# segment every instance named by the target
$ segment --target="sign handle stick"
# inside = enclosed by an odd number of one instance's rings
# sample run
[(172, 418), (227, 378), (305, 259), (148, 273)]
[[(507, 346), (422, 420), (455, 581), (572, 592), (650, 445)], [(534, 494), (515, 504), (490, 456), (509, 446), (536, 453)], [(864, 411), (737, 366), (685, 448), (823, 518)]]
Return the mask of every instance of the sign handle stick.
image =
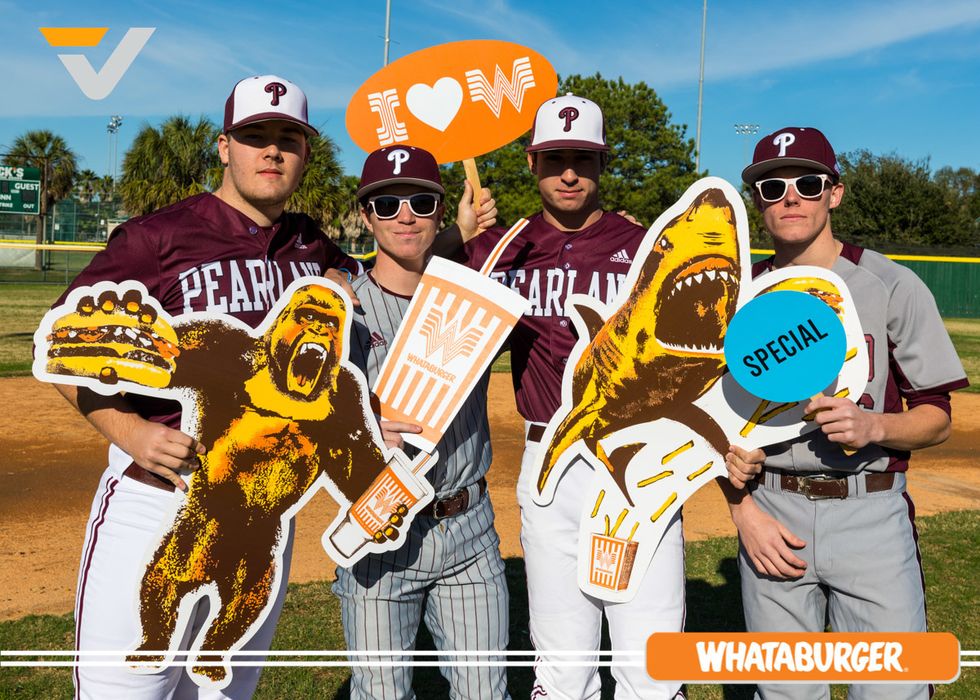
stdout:
[(462, 161), (466, 177), (473, 189), (473, 210), (479, 210), (479, 200), (482, 187), (475, 160), (474, 158), (467, 158)]

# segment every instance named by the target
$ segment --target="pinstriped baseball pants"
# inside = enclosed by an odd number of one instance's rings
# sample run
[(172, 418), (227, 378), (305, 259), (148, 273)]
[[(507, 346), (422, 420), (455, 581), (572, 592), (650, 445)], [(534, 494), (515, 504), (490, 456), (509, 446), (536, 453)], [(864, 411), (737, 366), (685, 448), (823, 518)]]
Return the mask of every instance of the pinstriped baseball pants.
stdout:
[[(487, 495), (462, 515), (438, 521), (418, 515), (406, 535), (407, 541), (399, 550), (366, 557), (349, 569), (338, 568), (333, 590), (340, 600), (345, 637), (348, 650), (414, 650), (420, 622), (424, 619), (438, 650), (501, 650), (508, 645), (508, 594), (497, 534), (493, 527), (493, 508)], [(352, 666), (351, 700), (407, 700), (415, 697), (412, 687), (413, 667), (400, 663), (393, 666)], [(504, 666), (446, 666), (439, 669), (451, 686), (451, 697), (487, 700), (508, 698)], [(352, 661), (376, 660), (410, 662), (414, 656), (366, 657), (351, 656)], [(448, 656), (439, 660), (461, 661), (475, 658)], [(487, 656), (481, 660), (498, 660), (502, 657)]]

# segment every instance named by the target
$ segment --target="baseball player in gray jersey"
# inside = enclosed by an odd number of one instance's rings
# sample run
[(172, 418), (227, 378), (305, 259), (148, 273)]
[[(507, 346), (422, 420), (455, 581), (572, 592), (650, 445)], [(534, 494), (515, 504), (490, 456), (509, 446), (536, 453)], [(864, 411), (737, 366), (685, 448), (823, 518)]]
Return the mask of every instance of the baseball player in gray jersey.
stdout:
[[(817, 129), (788, 127), (764, 137), (755, 148), (753, 162), (742, 172), (773, 240), (776, 255), (755, 265), (755, 275), (787, 265), (814, 265), (831, 269), (846, 282), (857, 307), (869, 354), (870, 368), (866, 392), (856, 401), (822, 396), (811, 401), (805, 411), (814, 413), (821, 428), (793, 441), (749, 452), (733, 446), (726, 458), (731, 484), (743, 490), (730, 504), (739, 535), (743, 603), (748, 631), (821, 632), (828, 621), (835, 632), (926, 631), (924, 580), (917, 545), (913, 505), (904, 486), (910, 451), (944, 442), (951, 430), (950, 391), (967, 386), (968, 381), (928, 289), (911, 271), (874, 252), (836, 240), (831, 229), (831, 210), (839, 205), (844, 193), (833, 148)], [(927, 698), (931, 693), (926, 685), (851, 685), (848, 697), (861, 700)], [(757, 698), (829, 699), (827, 685), (759, 685)]]
[[(495, 651), (505, 649), (508, 642), (508, 595), (492, 506), (486, 491), (485, 474), (492, 461), (486, 407), (488, 376), (484, 377), (466, 401), (437, 447), (439, 459), (428, 475), (436, 491), (436, 500), (417, 516), (405, 534), (405, 544), (395, 551), (367, 556), (349, 569), (338, 568), (333, 590), (339, 598), (348, 650), (414, 650), (420, 622), (423, 618), (439, 650)], [(443, 208), (441, 201), (444, 191), (436, 162), (427, 151), (409, 147), (387, 147), (374, 152), (366, 159), (358, 192), (362, 218), (377, 240), (378, 253), (374, 270), (354, 281), (354, 291), (360, 302), (352, 327), (351, 358), (374, 383), (428, 260)], [(413, 698), (411, 665), (392, 667), (352, 667), (351, 697), (383, 700)], [(454, 698), (508, 698), (504, 666), (442, 666)], [(402, 445), (401, 432), (420, 432), (419, 425), (382, 421), (382, 431), (389, 446)], [(395, 654), (380, 661), (410, 662), (414, 657)], [(502, 661), (490, 654), (474, 661)], [(353, 661), (379, 658), (352, 656)]]

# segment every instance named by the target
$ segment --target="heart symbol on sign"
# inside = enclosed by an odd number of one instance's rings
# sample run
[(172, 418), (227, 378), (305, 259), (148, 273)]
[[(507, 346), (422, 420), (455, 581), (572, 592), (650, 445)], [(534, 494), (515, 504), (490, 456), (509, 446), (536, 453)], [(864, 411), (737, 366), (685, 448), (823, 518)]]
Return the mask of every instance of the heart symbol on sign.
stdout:
[(420, 121), (440, 131), (444, 131), (454, 119), (459, 110), (462, 103), (463, 93), (461, 85), (451, 77), (443, 77), (436, 81), (432, 87), (424, 83), (418, 83), (411, 86), (408, 90), (406, 96), (406, 104), (410, 112)]

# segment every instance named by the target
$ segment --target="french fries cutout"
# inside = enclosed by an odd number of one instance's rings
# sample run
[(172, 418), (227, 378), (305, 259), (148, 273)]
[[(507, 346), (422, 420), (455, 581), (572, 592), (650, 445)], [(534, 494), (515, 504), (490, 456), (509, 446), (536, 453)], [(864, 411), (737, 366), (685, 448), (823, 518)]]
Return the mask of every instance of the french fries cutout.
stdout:
[(322, 543), (333, 560), (347, 567), (368, 553), (392, 550), (404, 543), (399, 534), (434, 495), (431, 483), (413, 476), (427, 454), (412, 462), (400, 451), (386, 448), (369, 403), (365, 377), (348, 359), (351, 302), (341, 288), (322, 278), (309, 276), (292, 282), (257, 329), (221, 313), (192, 313), (171, 317), (139, 282), (103, 283), (73, 290), (62, 305), (46, 313), (35, 335), (34, 375), (42, 381), (76, 385), (106, 395), (122, 392), (178, 401), (182, 409), (181, 429), (208, 447), (199, 470), (185, 476), (188, 493), (174, 492), (171, 517), (161, 524), (158, 541), (146, 554), (146, 568), (138, 591), (133, 591), (133, 609), (119, 611), (140, 618), (142, 633), (133, 652), (165, 651), (163, 655), (129, 654), (126, 662), (152, 662), (132, 669), (149, 674), (172, 663), (197, 603), (208, 597), (210, 615), (189, 647), (189, 676), (201, 687), (224, 688), (233, 678), (229, 658), (250, 639), (267, 618), (282, 583), (283, 558), (290, 521), (321, 487), (341, 506), (332, 529), (344, 521), (354, 501), (363, 543), (351, 552), (340, 552), (326, 536)]
[[(867, 351), (855, 307), (843, 280), (827, 269), (801, 266), (772, 271), (752, 281), (747, 219), (742, 198), (728, 182), (712, 176), (698, 181), (651, 226), (615, 299), (606, 304), (585, 295), (571, 295), (565, 308), (580, 338), (569, 359), (562, 386), (562, 405), (545, 432), (535, 470), (537, 488), (532, 494), (538, 505), (549, 505), (565, 471), (575, 460), (585, 460), (595, 472), (593, 483), (584, 500), (579, 542), (579, 585), (588, 594), (618, 603), (632, 598), (644, 575), (658, 575), (648, 567), (664, 533), (687, 498), (706, 483), (727, 475), (723, 457), (730, 443), (749, 449), (792, 439), (818, 427), (803, 416), (804, 401), (787, 405), (763, 401), (742, 389), (727, 370), (723, 352), (725, 332), (736, 311), (757, 295), (776, 290), (805, 291), (832, 306), (844, 326), (848, 352), (839, 376), (823, 393), (857, 398), (862, 394), (868, 375)], [(841, 463), (850, 457), (840, 451)]]

